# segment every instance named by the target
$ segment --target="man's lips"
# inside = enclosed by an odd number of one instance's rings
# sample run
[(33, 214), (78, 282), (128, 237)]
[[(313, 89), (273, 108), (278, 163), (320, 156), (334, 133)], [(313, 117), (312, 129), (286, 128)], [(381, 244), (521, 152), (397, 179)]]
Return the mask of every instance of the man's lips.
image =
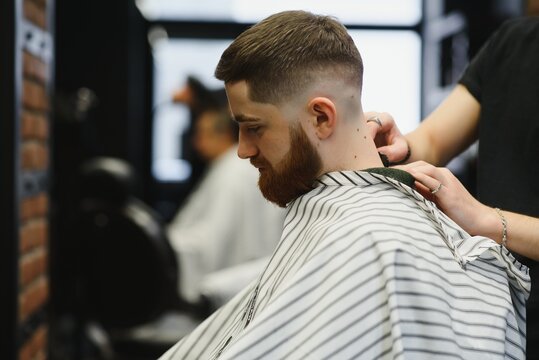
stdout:
[(267, 164), (259, 162), (253, 161), (251, 161), (251, 164), (255, 167), (261, 171), (265, 169), (267, 166)]

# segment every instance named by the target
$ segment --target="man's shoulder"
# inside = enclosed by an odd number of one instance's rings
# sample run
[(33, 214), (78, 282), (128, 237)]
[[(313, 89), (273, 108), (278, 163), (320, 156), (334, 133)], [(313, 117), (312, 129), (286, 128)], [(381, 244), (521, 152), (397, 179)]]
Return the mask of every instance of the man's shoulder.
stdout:
[[(373, 184), (354, 186), (324, 186), (316, 187), (306, 194), (293, 201), (290, 211), (299, 216), (303, 214), (316, 213), (318, 217), (330, 217), (330, 222), (340, 222), (345, 221), (354, 213), (363, 213), (365, 220), (372, 220), (377, 217), (385, 217), (392, 218), (392, 214), (400, 212), (402, 217), (412, 216), (416, 209), (420, 213), (420, 203), (426, 199), (409, 187), (395, 180), (386, 178), (382, 176), (377, 176), (383, 180)], [(310, 216), (311, 221), (316, 219)]]
[(295, 214), (293, 221), (287, 223), (296, 228), (305, 223), (305, 236), (311, 236), (318, 239), (322, 247), (335, 242), (342, 243), (353, 242), (367, 238), (374, 243), (397, 238), (402, 244), (409, 240), (412, 244), (425, 240), (426, 247), (446, 247), (440, 234), (444, 233), (447, 239), (464, 239), (470, 236), (440, 211), (434, 204), (427, 200), (414, 190), (398, 182), (387, 179), (381, 183), (361, 189), (352, 187), (343, 190), (338, 194), (332, 188), (315, 189), (310, 196), (304, 197), (289, 214)]
[[(288, 212), (295, 214), (295, 221), (289, 222), (293, 227), (304, 222), (306, 230), (311, 228), (310, 234), (323, 233), (330, 237), (344, 232), (357, 237), (389, 232), (406, 234), (406, 232), (415, 230), (424, 232), (434, 228), (433, 222), (422, 207), (420, 202), (392, 187), (388, 187), (379, 192), (375, 191), (369, 193), (360, 191), (349, 190), (344, 196), (338, 196), (332, 197), (331, 191), (322, 191), (310, 197), (302, 198), (303, 203), (296, 204), (296, 208)], [(438, 209), (432, 208), (438, 215), (442, 214)], [(316, 233), (312, 229), (317, 229)]]

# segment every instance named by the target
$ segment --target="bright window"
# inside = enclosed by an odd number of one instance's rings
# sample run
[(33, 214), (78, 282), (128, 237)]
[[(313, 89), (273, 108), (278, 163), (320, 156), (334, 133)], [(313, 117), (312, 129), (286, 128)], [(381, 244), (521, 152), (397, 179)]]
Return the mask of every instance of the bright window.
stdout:
[[(160, 181), (186, 181), (191, 173), (190, 165), (182, 159), (181, 148), (181, 136), (190, 122), (187, 107), (170, 103), (172, 92), (183, 86), (188, 75), (194, 75), (210, 88), (222, 87), (222, 83), (213, 77), (213, 72), (221, 54), (231, 41), (229, 40), (181, 39), (160, 40), (154, 47), (154, 97), (153, 160), (152, 171), (155, 178)], [(418, 125), (420, 118), (420, 80), (421, 39), (416, 32), (409, 30), (349, 30), (362, 55), (365, 69), (362, 103), (365, 111), (388, 111), (398, 120), (400, 129), (404, 132), (410, 131)]]
[(342, 22), (349, 25), (366, 25), (413, 26), (418, 24), (422, 16), (422, 0), (280, 0), (261, 1), (253, 0), (199, 0), (195, 1), (179, 0), (137, 0), (137, 4), (144, 16), (150, 20), (201, 21), (226, 21), (244, 23), (255, 23), (272, 14), (283, 10), (300, 9), (308, 10), (318, 14), (324, 14), (336, 16)]

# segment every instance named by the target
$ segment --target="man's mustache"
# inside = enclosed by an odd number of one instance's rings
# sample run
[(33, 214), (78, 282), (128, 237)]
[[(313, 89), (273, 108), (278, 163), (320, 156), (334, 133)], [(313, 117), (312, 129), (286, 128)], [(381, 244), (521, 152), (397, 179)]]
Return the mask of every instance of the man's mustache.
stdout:
[(271, 167), (270, 163), (268, 161), (263, 158), (252, 158), (251, 157), (250, 162), (254, 167), (259, 168), (267, 168)]

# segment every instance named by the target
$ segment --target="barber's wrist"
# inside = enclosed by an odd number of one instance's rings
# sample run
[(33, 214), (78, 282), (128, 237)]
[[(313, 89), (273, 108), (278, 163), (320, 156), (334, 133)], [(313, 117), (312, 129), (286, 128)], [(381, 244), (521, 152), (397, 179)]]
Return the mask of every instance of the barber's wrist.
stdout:
[(494, 208), (495, 212), (496, 211), (502, 225), (501, 245), (504, 247), (507, 247), (507, 220), (504, 214), (501, 209), (497, 208)]
[(485, 206), (484, 216), (481, 216), (481, 221), (477, 221), (479, 226), (476, 230), (472, 235), (479, 235), (487, 237), (493, 239), (497, 243), (501, 245), (503, 240), (504, 229), (502, 220), (499, 214), (496, 209), (491, 207)]

